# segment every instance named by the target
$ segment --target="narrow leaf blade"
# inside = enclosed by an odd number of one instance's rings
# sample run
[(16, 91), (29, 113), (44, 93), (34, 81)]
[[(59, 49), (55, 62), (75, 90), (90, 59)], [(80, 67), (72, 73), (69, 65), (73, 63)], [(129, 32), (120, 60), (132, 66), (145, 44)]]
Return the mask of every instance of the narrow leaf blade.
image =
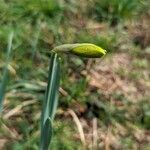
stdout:
[(47, 121), (46, 119), (43, 129), (43, 131), (41, 137), (41, 148), (39, 149), (43, 150), (47, 150), (48, 149), (52, 138), (53, 132), (52, 121), (50, 117), (48, 119), (47, 117)]
[(7, 54), (6, 63), (3, 73), (2, 81), (0, 85), (0, 114), (2, 111), (4, 98), (6, 89), (7, 83), (9, 79), (9, 72), (8, 67), (11, 57), (12, 42), (13, 38), (13, 31), (9, 36), (8, 41)]

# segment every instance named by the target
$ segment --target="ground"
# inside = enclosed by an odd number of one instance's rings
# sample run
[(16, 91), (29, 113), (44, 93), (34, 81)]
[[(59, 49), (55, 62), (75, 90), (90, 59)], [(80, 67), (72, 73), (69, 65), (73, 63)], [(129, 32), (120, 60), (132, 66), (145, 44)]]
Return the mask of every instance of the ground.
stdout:
[[(107, 50), (107, 55), (101, 59), (85, 59), (70, 55), (61, 55), (61, 80), (59, 105), (54, 124), (54, 135), (51, 146), (53, 150), (79, 150), (86, 149), (97, 150), (101, 149), (110, 150), (148, 150), (150, 146), (150, 101), (150, 36), (149, 32), (150, 24), (150, 14), (148, 5), (148, 1), (137, 0), (132, 3), (122, 3), (116, 0), (116, 4), (111, 0), (110, 4), (104, 3), (99, 4), (97, 0), (91, 1), (80, 1), (81, 3), (74, 1), (69, 2), (61, 0), (59, 5), (52, 0), (46, 5), (43, 1), (26, 0), (22, 2), (17, 0), (13, 1), (0, 0), (0, 14), (1, 18), (0, 23), (0, 71), (2, 71), (6, 62), (6, 56), (7, 42), (11, 32), (14, 31), (14, 36), (9, 71), (10, 69), (10, 76), (5, 95), (4, 106), (0, 123), (0, 149), (16, 150), (25, 149), (35, 150), (39, 147), (41, 106), (44, 96), (47, 83), (48, 71), (50, 56), (50, 50), (57, 45), (68, 43), (87, 42), (96, 44)], [(0, 79), (2, 79), (2, 73), (0, 73)], [(123, 1), (128, 2), (128, 0)]]

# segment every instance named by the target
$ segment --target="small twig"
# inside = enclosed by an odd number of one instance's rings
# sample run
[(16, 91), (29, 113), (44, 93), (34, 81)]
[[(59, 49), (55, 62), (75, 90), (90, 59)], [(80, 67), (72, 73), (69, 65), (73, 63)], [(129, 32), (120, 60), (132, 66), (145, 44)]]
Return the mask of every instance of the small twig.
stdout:
[(73, 110), (69, 109), (68, 111), (72, 117), (78, 129), (80, 136), (81, 141), (84, 147), (85, 148), (86, 148), (86, 144), (85, 137), (84, 133), (83, 128), (79, 119)]
[(104, 141), (105, 145), (105, 150), (110, 150), (110, 127), (108, 127), (107, 133), (105, 139), (105, 143)]
[(98, 135), (97, 130), (97, 118), (94, 118), (93, 121), (93, 149), (96, 150), (97, 148)]
[(10, 129), (3, 123), (1, 126), (1, 127), (4, 131), (8, 133), (9, 137), (15, 139), (20, 139), (20, 135), (19, 137), (18, 133), (14, 132)]
[(59, 92), (64, 96), (68, 96), (69, 95), (67, 91), (66, 91), (61, 87), (59, 87)]
[(37, 100), (30, 100), (32, 101), (27, 101), (23, 102), (19, 105), (13, 109), (11, 110), (2, 117), (5, 119), (7, 119), (14, 115), (18, 113), (22, 108), (23, 107), (33, 104), (37, 102)]
[(73, 101), (78, 101), (78, 100), (74, 98), (65, 90), (61, 87), (60, 86), (59, 91), (63, 96), (70, 96)]

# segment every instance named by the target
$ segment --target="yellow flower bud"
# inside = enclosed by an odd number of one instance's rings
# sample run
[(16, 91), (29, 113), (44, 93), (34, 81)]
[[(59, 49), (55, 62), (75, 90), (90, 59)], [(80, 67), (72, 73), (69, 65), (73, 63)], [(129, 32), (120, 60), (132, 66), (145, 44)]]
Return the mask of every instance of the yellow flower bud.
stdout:
[(99, 58), (105, 55), (106, 54), (106, 50), (105, 50), (100, 47), (93, 44), (87, 43), (78, 43), (74, 44), (66, 44), (58, 46), (53, 49), (53, 51), (58, 52), (65, 52), (77, 55), (78, 56), (90, 58)]

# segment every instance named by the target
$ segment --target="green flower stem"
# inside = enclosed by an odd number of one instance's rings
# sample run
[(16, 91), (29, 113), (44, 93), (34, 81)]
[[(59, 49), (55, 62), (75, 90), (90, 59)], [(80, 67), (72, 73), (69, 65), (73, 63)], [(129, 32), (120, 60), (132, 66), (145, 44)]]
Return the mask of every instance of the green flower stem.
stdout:
[(52, 125), (54, 117), (56, 112), (58, 101), (59, 84), (60, 80), (60, 61), (58, 57), (57, 53), (53, 52), (51, 56), (50, 67), (49, 69), (48, 82), (45, 99), (43, 102), (43, 107), (41, 119), (41, 137), (40, 150), (47, 150), (49, 146), (51, 139), (50, 137), (52, 137)]

